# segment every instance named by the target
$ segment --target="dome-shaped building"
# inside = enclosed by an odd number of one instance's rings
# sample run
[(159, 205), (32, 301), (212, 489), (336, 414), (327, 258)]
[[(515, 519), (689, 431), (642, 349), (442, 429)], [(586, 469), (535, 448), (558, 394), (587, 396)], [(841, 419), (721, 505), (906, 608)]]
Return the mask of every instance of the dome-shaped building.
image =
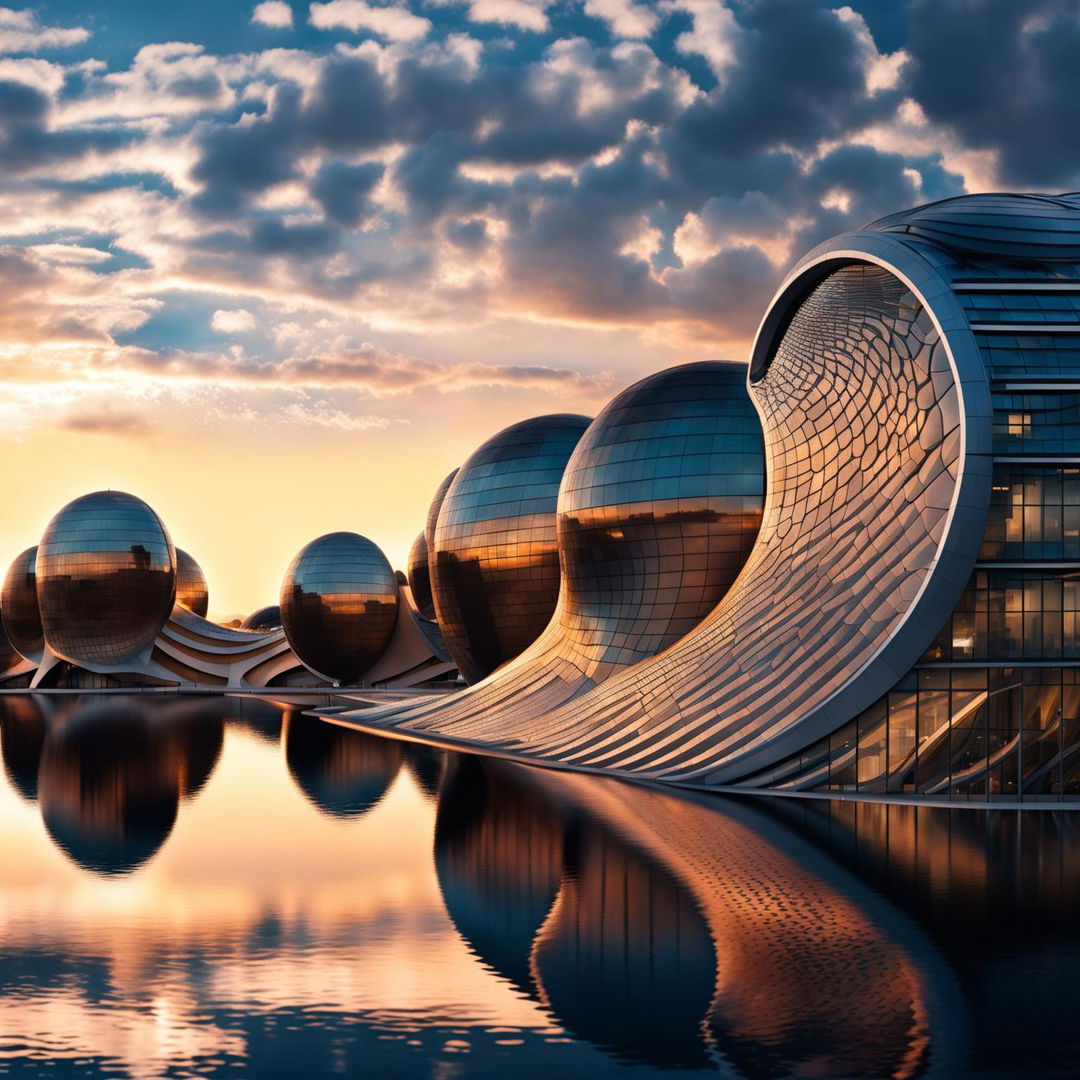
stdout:
[(123, 492), (103, 491), (79, 497), (57, 513), (47, 527), (37, 551), (36, 570), (37, 594), (45, 640), (55, 654), (75, 664), (119, 665), (131, 660), (153, 643), (172, 611), (176, 590), (175, 549), (163, 523), (144, 501)]
[(275, 604), (263, 607), (250, 614), (240, 624), (240, 629), (256, 632), (268, 632), (281, 629), (282, 625), (281, 610), (280, 605)]
[(422, 617), (429, 620), (434, 620), (435, 616), (431, 587), (426, 538), (425, 534), (422, 530), (415, 539), (410, 549), (407, 566), (407, 578), (417, 610)]
[(23, 551), (12, 563), (5, 576), (0, 601), (0, 611), (3, 617), (4, 630), (11, 645), (23, 658), (32, 662), (40, 662), (45, 647), (40, 613), (38, 604), (35, 569), (38, 550), (36, 546)]
[(204, 573), (197, 561), (184, 550), (176, 548), (176, 592), (175, 601), (202, 618), (206, 618), (208, 610), (208, 587)]
[(590, 663), (624, 665), (654, 654), (692, 630), (721, 600), (745, 563), (760, 528), (765, 496), (765, 463), (761, 426), (747, 390), (745, 365), (707, 361), (673, 367), (639, 381), (610, 401), (584, 435), (567, 466), (559, 497), (558, 532), (563, 578), (559, 607), (560, 637), (568, 650), (585, 652)]
[(282, 622), (288, 641), (298, 658), (315, 674), (340, 684), (354, 684), (383, 653), (393, 633), (398, 613), (398, 585), (394, 571), (382, 551), (371, 540), (349, 531), (327, 534), (306, 545), (291, 562), (282, 585), (280, 602)]
[(530, 645), (543, 630), (554, 611), (559, 591), (559, 557), (556, 540), (556, 502), (564, 468), (591, 419), (570, 413), (535, 417), (508, 427), (480, 446), (458, 470), (438, 511), (433, 546), (428, 550), (435, 610), (447, 646), (462, 675), (470, 682), (478, 681)]
[(418, 612), (423, 618), (434, 621), (436, 617), (432, 588), (431, 565), (431, 554), (434, 550), (436, 525), (440, 511), (448, 491), (459, 470), (454, 468), (441, 482), (434, 493), (427, 512), (424, 529), (416, 538), (410, 550), (408, 561), (408, 580)]
[(2, 609), (0, 609), (0, 678), (6, 672), (21, 661), (21, 656), (11, 644), (4, 627)]

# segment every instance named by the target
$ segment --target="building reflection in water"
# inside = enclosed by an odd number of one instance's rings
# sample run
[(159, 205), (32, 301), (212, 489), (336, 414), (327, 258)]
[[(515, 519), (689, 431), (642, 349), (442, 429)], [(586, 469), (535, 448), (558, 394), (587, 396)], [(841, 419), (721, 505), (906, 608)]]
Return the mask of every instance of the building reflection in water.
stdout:
[(434, 799), (438, 797), (447, 761), (447, 755), (445, 751), (420, 744), (402, 744), (403, 755), (406, 766), (418, 788), (427, 798)]
[(558, 810), (527, 787), (523, 788), (473, 758), (456, 758), (441, 788), (435, 831), (435, 861), (439, 883), (451, 920), (474, 953), (493, 971), (526, 993), (532, 993), (533, 981), (530, 972), (531, 945), (558, 893), (562, 871), (564, 826)]
[(441, 794), (435, 856), (445, 901), (456, 926), (488, 966), (543, 1002), (565, 1028), (625, 1059), (668, 1069), (722, 1065), (736, 1076), (910, 1077), (927, 1075), (952, 1042), (938, 1029), (949, 1022), (934, 1009), (947, 994), (927, 974), (935, 966), (944, 988), (949, 982), (934, 946), (900, 915), (794, 836), (740, 803), (702, 806), (671, 795), (564, 774), (536, 774), (490, 764), (470, 766), (469, 777), (449, 776)]
[[(454, 1075), (446, 1046), (471, 1054), (465, 1076), (627, 1075), (718, 1074), (734, 1078), (874, 1078), (1069, 1075), (1078, 1061), (1071, 980), (1080, 949), (1075, 913), (1080, 887), (1080, 819), (1064, 811), (974, 811), (766, 798), (696, 798), (588, 776), (550, 772), (380, 740), (264, 703), (128, 697), (86, 699), (0, 696), (0, 736), (12, 823), (36, 798), (50, 839), (101, 889), (149, 864), (158, 868), (113, 911), (104, 893), (81, 914), (75, 894), (38, 910), (40, 864), (9, 848), (8, 861), (29, 891), (0, 882), (0, 906), (18, 920), (0, 931), (0, 962), (21, 974), (0, 999), (13, 1009), (26, 985), (51, 1002), (49, 956), (66, 955), (75, 975), (63, 994), (85, 994), (89, 1010), (103, 1007), (79, 975), (113, 959), (111, 996), (165, 1000), (205, 1032), (208, 1024), (248, 1067), (294, 1068), (321, 1057), (332, 1039), (344, 1071), (363, 1071), (371, 1053), (379, 1075)], [(180, 1060), (176, 1041), (161, 1051), (161, 1075)], [(282, 1029), (296, 1040), (287, 1066), (279, 1050)], [(117, 957), (161, 957), (131, 967)], [(279, 797), (295, 786), (307, 800)], [(263, 1017), (290, 1016), (276, 1028)]]
[(0, 751), (2, 755), (4, 770), (12, 786), (25, 799), (32, 802), (37, 799), (39, 766), (47, 728), (46, 711), (48, 699), (20, 695), (0, 699)]
[(352, 818), (368, 812), (378, 804), (393, 783), (402, 761), (399, 743), (367, 737), (356, 740), (351, 731), (293, 712), (285, 721), (283, 735), (287, 765), (292, 778), (306, 797), (318, 809), (331, 817)]
[(26, 800), (38, 802), (47, 831), (60, 849), (82, 868), (108, 876), (129, 873), (149, 860), (170, 834), (181, 799), (193, 799), (207, 782), (221, 753), (223, 734), (220, 703), (201, 702), (142, 703), (136, 697), (85, 704), (56, 703), (50, 699), (17, 696), (4, 699), (0, 708), (0, 740), (4, 769), (13, 786)]

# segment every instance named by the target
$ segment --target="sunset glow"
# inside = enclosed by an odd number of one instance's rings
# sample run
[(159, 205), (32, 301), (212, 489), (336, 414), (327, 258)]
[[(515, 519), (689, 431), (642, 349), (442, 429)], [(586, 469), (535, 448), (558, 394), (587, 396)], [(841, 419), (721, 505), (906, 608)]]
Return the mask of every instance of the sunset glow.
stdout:
[[(433, 2), (146, 6), (115, 0), (95, 14), (61, 0), (40, 9), (0, 9), (0, 133), (5, 179), (0, 191), (0, 437), (9, 505), (0, 526), (6, 561), (37, 540), (50, 515), (71, 498), (102, 487), (127, 490), (150, 502), (209, 577), (211, 616), (242, 614), (273, 600), (290, 557), (312, 537), (338, 529), (370, 535), (400, 567), (439, 479), (505, 424), (550, 411), (593, 414), (620, 388), (682, 359), (744, 359), (756, 324), (789, 261), (824, 238), (915, 202), (1002, 185), (1068, 184), (1068, 166), (1007, 142), (1009, 116), (990, 126), (943, 95), (933, 70), (938, 42), (914, 9), (905, 24), (885, 7), (771, 3), (490, 0)], [(995, 46), (1050, 94), (1056, 5), (1042, 18), (1003, 13)], [(1005, 77), (1006, 63), (984, 63), (966, 79), (973, 97)]]

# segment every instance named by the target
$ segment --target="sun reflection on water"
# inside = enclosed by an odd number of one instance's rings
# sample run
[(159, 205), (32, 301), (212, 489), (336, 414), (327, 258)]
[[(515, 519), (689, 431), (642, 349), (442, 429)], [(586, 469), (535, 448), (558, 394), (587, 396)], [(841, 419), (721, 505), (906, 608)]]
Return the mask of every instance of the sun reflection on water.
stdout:
[[(959, 932), (944, 938), (920, 901), (926, 888), (949, 901), (935, 915), (949, 925), (973, 910), (973, 879), (1002, 912), (1012, 869), (978, 844), (988, 818), (974, 812), (695, 799), (599, 779), (545, 772), (378, 740), (260, 702), (219, 699), (0, 697), (2, 879), (0, 883), (0, 1072), (16, 1075), (159, 1076), (342, 1074), (467, 1077), (550, 1076), (910, 1077), (964, 1075), (966, 1045), (988, 1022), (968, 1004), (977, 964)], [(1070, 908), (1080, 883), (1063, 815), (1040, 813), (1038, 866), (1059, 866), (1048, 915)], [(929, 873), (915, 858), (918, 837), (938, 848)], [(1056, 939), (1064, 957), (1077, 952), (1063, 919)]]

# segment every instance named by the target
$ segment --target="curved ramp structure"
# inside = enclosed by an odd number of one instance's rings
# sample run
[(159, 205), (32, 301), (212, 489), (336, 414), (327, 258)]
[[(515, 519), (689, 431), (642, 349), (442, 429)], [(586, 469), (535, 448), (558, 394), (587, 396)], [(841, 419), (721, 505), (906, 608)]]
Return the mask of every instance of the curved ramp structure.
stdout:
[(446, 701), (420, 704), (407, 711), (411, 723), (437, 713), (440, 725), (461, 723), (460, 733), (470, 732), (474, 719), (495, 710), (529, 715), (557, 708), (614, 674), (677, 641), (706, 617), (732, 585), (752, 549), (760, 525), (764, 498), (764, 456), (760, 426), (746, 390), (743, 365), (703, 361), (676, 367), (645, 378), (619, 394), (589, 426), (565, 466), (557, 503), (556, 532), (562, 579), (555, 612), (545, 630), (532, 645), (488, 679)]
[[(763, 776), (838, 731), (888, 693), (919, 661), (959, 601), (979, 555), (988, 519), (994, 462), (990, 378), (1009, 339), (1000, 330), (1032, 331), (1016, 322), (988, 335), (972, 293), (1013, 289), (1025, 296), (1046, 286), (1076, 290), (1080, 256), (1080, 206), (1074, 198), (974, 196), (912, 211), (825, 243), (795, 266), (767, 311), (752, 352), (748, 384), (764, 433), (768, 493), (758, 539), (738, 579), (711, 613), (680, 640), (551, 709), (540, 692), (531, 708), (527, 694), (505, 706), (445, 702), (440, 707), (352, 714), (352, 721), (412, 738), (567, 767), (710, 787)], [(1056, 315), (1028, 302), (1032, 321), (1077, 323), (1080, 308), (1070, 299)], [(537, 677), (543, 681), (563, 660), (554, 649)], [(491, 677), (489, 695), (513, 675), (513, 665)], [(1053, 356), (1064, 369), (1072, 356), (1059, 345)], [(1021, 268), (1016, 261), (1027, 237), (1032, 253)]]

